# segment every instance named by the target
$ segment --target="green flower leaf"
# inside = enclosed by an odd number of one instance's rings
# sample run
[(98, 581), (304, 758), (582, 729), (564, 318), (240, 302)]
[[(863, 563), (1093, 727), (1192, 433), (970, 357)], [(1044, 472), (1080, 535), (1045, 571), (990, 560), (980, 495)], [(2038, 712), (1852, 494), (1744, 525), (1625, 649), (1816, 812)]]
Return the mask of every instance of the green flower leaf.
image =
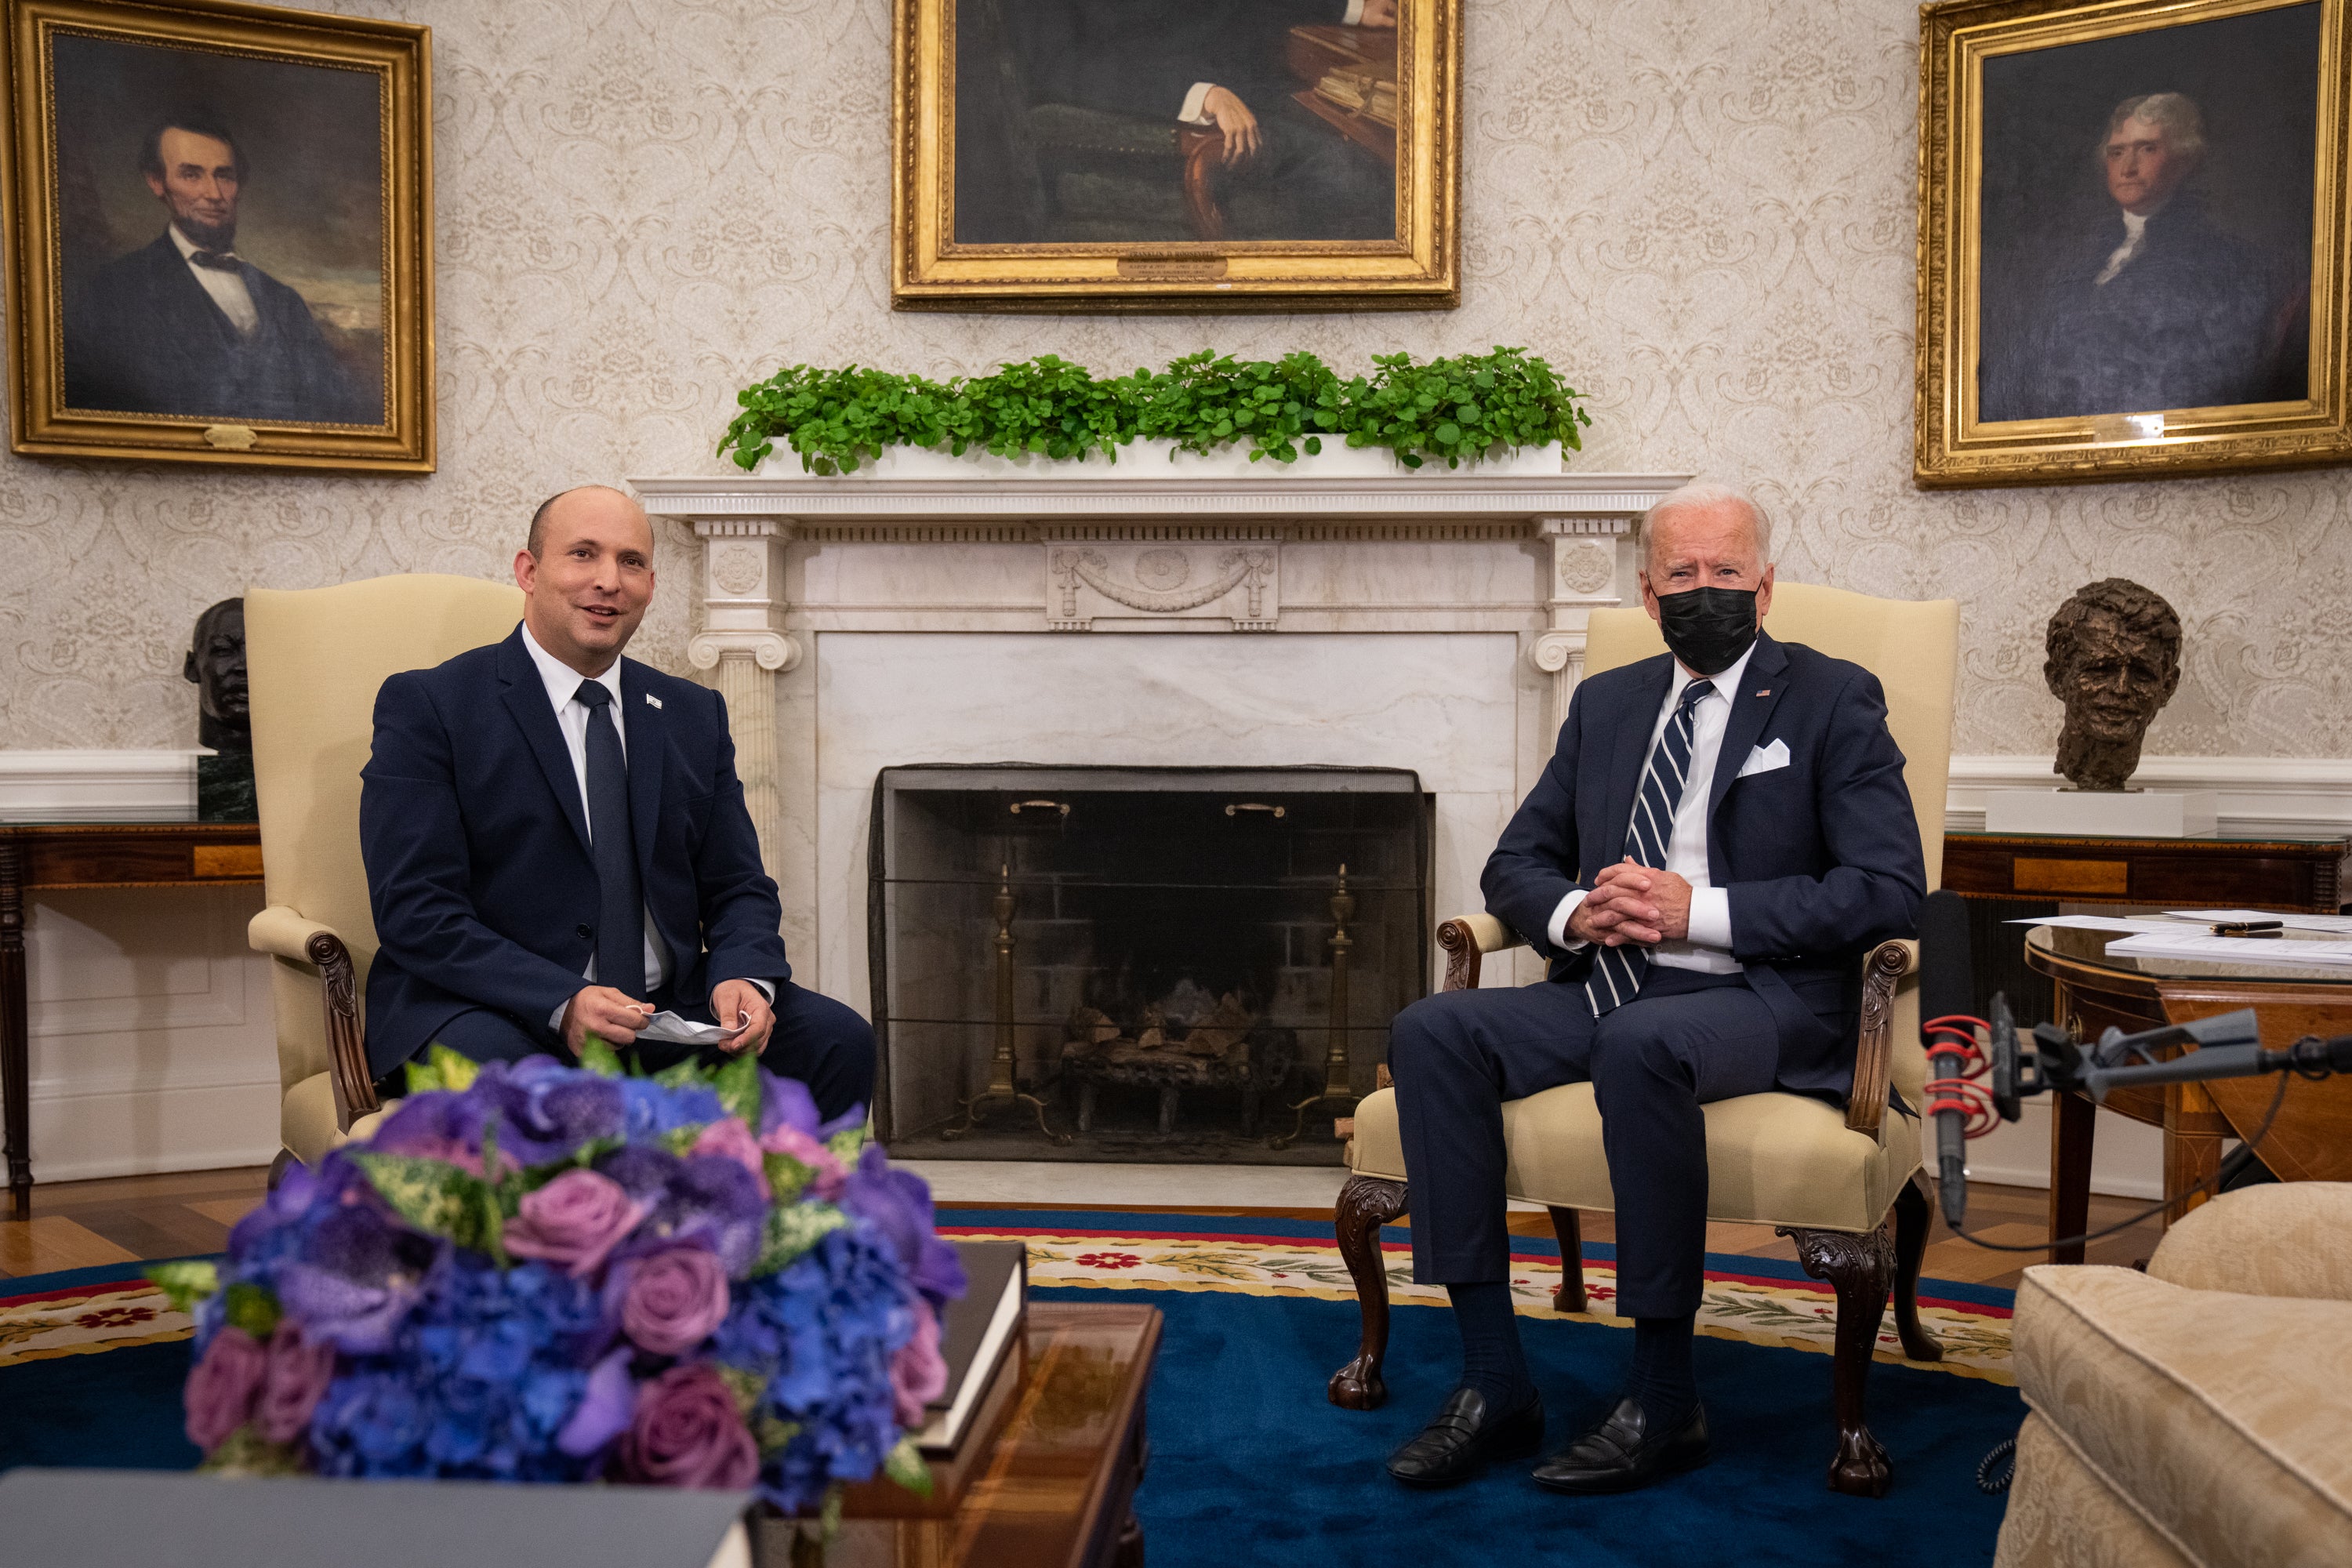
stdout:
[(664, 1087), (674, 1089), (707, 1085), (711, 1075), (700, 1067), (694, 1057), (688, 1057), (653, 1075), (651, 1080)]
[(591, 1033), (584, 1036), (579, 1057), (582, 1068), (602, 1077), (617, 1079), (625, 1075), (620, 1058), (611, 1046), (598, 1036)]
[(826, 1141), (825, 1147), (846, 1168), (856, 1164), (865, 1143), (869, 1140), (870, 1120), (866, 1123), (837, 1132)]
[(933, 1479), (912, 1436), (902, 1436), (885, 1459), (884, 1471), (888, 1479), (918, 1496), (928, 1499), (933, 1494)]
[(199, 1303), (209, 1299), (220, 1289), (217, 1263), (209, 1258), (183, 1260), (150, 1265), (144, 1271), (145, 1277), (164, 1293), (178, 1311), (190, 1312)]
[(769, 1411), (760, 1411), (751, 1421), (751, 1430), (762, 1458), (770, 1458), (786, 1447), (803, 1429), (801, 1423), (784, 1421)]
[(197, 1468), (204, 1472), (230, 1477), (290, 1476), (304, 1473), (298, 1443), (274, 1444), (263, 1439), (254, 1426), (249, 1424), (237, 1428)]
[(731, 1057), (714, 1075), (711, 1085), (726, 1112), (741, 1118), (756, 1134), (760, 1125), (762, 1093), (757, 1055), (748, 1049)]
[(237, 1282), (227, 1286), (224, 1302), (226, 1321), (231, 1326), (241, 1329), (257, 1342), (268, 1342), (282, 1316), (280, 1306), (273, 1293), (262, 1286), (247, 1282)]
[[(446, 1237), (458, 1245), (500, 1256), (501, 1205), (490, 1184), (456, 1166), (429, 1159), (357, 1149), (350, 1153), (386, 1205), (405, 1222), (422, 1233)], [(486, 1128), (485, 1159), (494, 1158), (494, 1139)]]
[(847, 1216), (831, 1204), (797, 1203), (772, 1207), (763, 1233), (761, 1250), (749, 1272), (754, 1279), (779, 1271), (801, 1258), (826, 1235), (849, 1224)]
[(781, 1205), (795, 1202), (816, 1174), (812, 1168), (788, 1154), (778, 1152), (766, 1152), (763, 1156), (763, 1169), (774, 1201)]
[(759, 1373), (721, 1363), (712, 1363), (713, 1371), (728, 1390), (735, 1404), (740, 1416), (750, 1426), (769, 1381)]

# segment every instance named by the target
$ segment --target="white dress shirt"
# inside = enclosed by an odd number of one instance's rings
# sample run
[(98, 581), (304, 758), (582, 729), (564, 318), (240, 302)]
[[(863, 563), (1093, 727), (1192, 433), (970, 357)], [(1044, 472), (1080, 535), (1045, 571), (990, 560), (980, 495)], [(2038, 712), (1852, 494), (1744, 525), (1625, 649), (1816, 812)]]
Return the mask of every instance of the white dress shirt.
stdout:
[(2146, 226), (2153, 214), (2135, 214), (2126, 210), (2121, 213), (2126, 230), (2126, 239), (2112, 252), (2103, 268), (2094, 279), (2094, 287), (2104, 287), (2121, 272), (2136, 257), (2144, 243)]
[[(1754, 651), (1753, 642), (1735, 663), (1710, 678), (1714, 691), (1698, 701), (1694, 710), (1691, 764), (1671, 827), (1664, 868), (1682, 876), (1692, 887), (1687, 938), (1664, 942), (1646, 949), (1651, 963), (1712, 973), (1736, 973), (1744, 967), (1731, 955), (1732, 933), (1727, 891), (1710, 884), (1707, 846), (1707, 816), (1713, 780), (1731, 707)], [(1645, 765), (1693, 677), (1676, 660), (1669, 690), (1654, 725), (1643, 757)], [(1587, 945), (1568, 936), (1568, 921), (1587, 893), (1577, 889), (1564, 898), (1547, 924), (1547, 935), (1556, 949), (1572, 952)]]
[[(251, 336), (258, 328), (258, 312), (242, 272), (201, 266), (190, 259), (186, 263), (193, 277), (225, 313), (241, 335)], [(173, 224), (166, 231), (184, 259), (190, 258), (200, 248)]]
[[(587, 733), (592, 711), (575, 695), (585, 678), (541, 647), (525, 624), (522, 632), (523, 644), (539, 671), (566, 744), (580, 793), (583, 819), (590, 819), (587, 786)], [(668, 979), (668, 959), (649, 909), (644, 919), (644, 960), (647, 991), (657, 990)], [(617, 658), (603, 675), (592, 678), (612, 694), (611, 709), (618, 725), (625, 762), (628, 727), (620, 679), (620, 664)], [(593, 951), (583, 976), (593, 984), (597, 976)], [(560, 1028), (562, 1013), (569, 1005), (569, 999), (552, 1016), (550, 1026)]]
[[(1202, 80), (1192, 85), (1176, 118), (1182, 123), (1204, 126), (1214, 123), (1202, 110), (1207, 93), (1217, 84)], [(1349, 0), (1340, 26), (1359, 26), (1364, 5), (1364, 0)]]

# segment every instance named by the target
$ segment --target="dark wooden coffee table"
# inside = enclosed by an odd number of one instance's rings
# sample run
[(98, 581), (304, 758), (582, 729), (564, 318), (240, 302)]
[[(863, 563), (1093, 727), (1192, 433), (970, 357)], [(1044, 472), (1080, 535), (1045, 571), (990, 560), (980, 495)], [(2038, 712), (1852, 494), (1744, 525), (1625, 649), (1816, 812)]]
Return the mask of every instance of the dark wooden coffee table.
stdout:
[[(1143, 1568), (1143, 1537), (1131, 1506), (1147, 1464), (1146, 1395), (1164, 1324), (1158, 1309), (1127, 1302), (1032, 1302), (1027, 1309), (1027, 1372), (1011, 1411), (952, 1516), (934, 1519), (846, 1519), (825, 1560), (828, 1563), (887, 1565), (891, 1568)], [(762, 1565), (790, 1562), (769, 1537), (759, 1554)]]

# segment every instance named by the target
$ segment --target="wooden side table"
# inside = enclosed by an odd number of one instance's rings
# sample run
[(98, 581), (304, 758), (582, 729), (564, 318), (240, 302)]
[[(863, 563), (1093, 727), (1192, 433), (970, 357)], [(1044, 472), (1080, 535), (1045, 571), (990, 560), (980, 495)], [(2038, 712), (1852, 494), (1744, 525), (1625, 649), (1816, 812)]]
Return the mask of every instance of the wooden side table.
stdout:
[(29, 1026), (23, 896), (27, 892), (75, 889), (251, 885), (263, 879), (259, 831), (257, 824), (80, 824), (0, 825), (0, 1096), (5, 1099), (5, 1143), (13, 1217), (30, 1218), (32, 1180), (29, 1142)]
[[(2055, 1020), (2089, 1040), (2111, 1026), (2129, 1033), (2252, 1006), (2265, 1047), (2281, 1049), (2305, 1035), (2352, 1032), (2352, 979), (2250, 964), (2233, 969), (2216, 964), (2106, 956), (2105, 946), (2123, 934), (2043, 927), (2032, 930), (2023, 947), (2026, 963), (2053, 982)], [(2259, 1131), (2280, 1085), (2275, 1078), (2116, 1090), (2105, 1107), (2164, 1130), (2164, 1196), (2178, 1199), (2217, 1174), (2226, 1137), (2250, 1138)], [(2262, 1152), (2282, 1179), (2352, 1179), (2352, 1081), (2292, 1081)], [(2070, 1092), (2053, 1097), (2050, 1226), (2053, 1238), (2080, 1235), (2087, 1226), (2089, 1183), (2096, 1106), (2084, 1095)], [(2084, 1246), (2053, 1247), (2053, 1262), (2081, 1263)], [(2260, 942), (2248, 942), (2249, 957), (2259, 953)]]
[(2062, 903), (2187, 909), (2230, 907), (2335, 914), (2344, 893), (2343, 869), (2352, 838), (2239, 838), (2140, 839), (1949, 832), (1945, 836), (1943, 886), (1969, 900), (1971, 941), (1979, 994), (2005, 993), (2021, 1022), (2031, 1024), (2057, 1016), (2050, 979), (2024, 963), (2020, 927), (2004, 922), (2058, 913)]

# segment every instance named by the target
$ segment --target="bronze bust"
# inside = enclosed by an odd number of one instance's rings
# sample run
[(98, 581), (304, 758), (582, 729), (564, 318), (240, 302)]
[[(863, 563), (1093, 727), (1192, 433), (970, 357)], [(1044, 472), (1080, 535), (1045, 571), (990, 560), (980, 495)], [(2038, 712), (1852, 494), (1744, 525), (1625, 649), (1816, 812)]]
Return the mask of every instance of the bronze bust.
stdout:
[(214, 603), (198, 616), (182, 672), (184, 679), (197, 686), (199, 744), (215, 753), (197, 758), (197, 820), (247, 822), (257, 820), (243, 602), (240, 596)]
[(2049, 689), (2065, 706), (2054, 769), (2077, 791), (2122, 791), (2137, 767), (2147, 729), (2179, 686), (2182, 635), (2179, 618), (2166, 599), (2135, 582), (2112, 577), (2084, 585), (2062, 605), (2047, 625), (2044, 678)]

